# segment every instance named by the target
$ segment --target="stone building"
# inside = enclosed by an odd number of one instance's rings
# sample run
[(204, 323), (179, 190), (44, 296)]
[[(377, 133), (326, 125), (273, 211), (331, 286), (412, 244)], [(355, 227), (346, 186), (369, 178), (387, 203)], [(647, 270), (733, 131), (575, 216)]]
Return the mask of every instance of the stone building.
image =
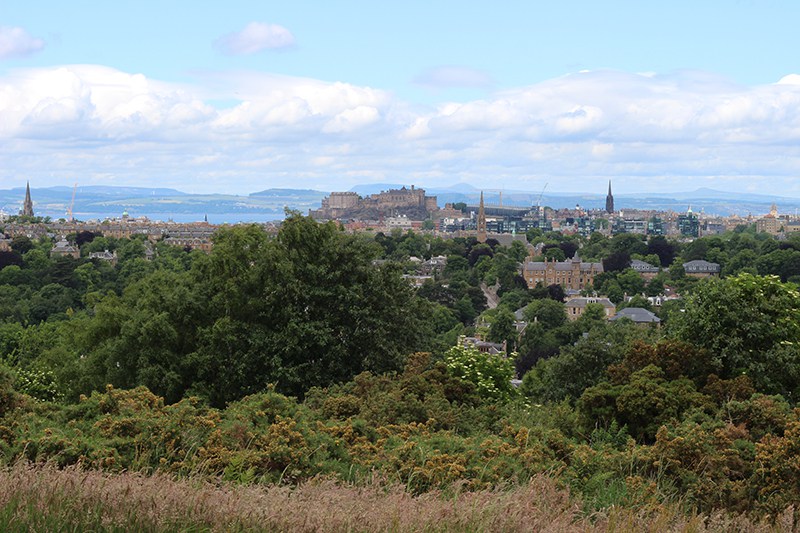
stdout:
[(91, 259), (96, 259), (110, 263), (112, 266), (116, 266), (118, 259), (116, 251), (111, 252), (107, 249), (101, 252), (91, 252), (88, 257)]
[(570, 299), (565, 303), (565, 307), (568, 319), (572, 321), (577, 320), (583, 313), (587, 305), (592, 303), (601, 305), (603, 307), (606, 319), (614, 316), (616, 309), (615, 305), (607, 298), (593, 297), (577, 297)]
[(59, 240), (50, 251), (50, 257), (72, 257), (76, 259), (80, 258), (80, 249), (68, 242), (64, 236)]
[(771, 235), (776, 236), (780, 233), (784, 226), (783, 222), (778, 215), (777, 206), (772, 204), (770, 212), (766, 215), (756, 220), (756, 231), (767, 233)]
[(29, 181), (26, 185), (26, 193), (23, 205), (23, 209), (20, 211), (20, 215), (25, 216), (34, 217), (33, 203), (31, 197), (29, 183)]
[(660, 270), (659, 268), (646, 262), (637, 259), (633, 259), (631, 262), (630, 268), (639, 274), (643, 279), (647, 280), (651, 280), (659, 274)]
[(544, 286), (556, 284), (568, 289), (581, 290), (594, 282), (594, 277), (603, 272), (602, 263), (582, 262), (576, 251), (574, 258), (559, 262), (555, 260), (540, 262), (529, 261), (523, 264), (523, 276), (529, 288), (535, 288), (539, 282)]
[(703, 278), (711, 276), (717, 276), (720, 274), (721, 268), (719, 264), (710, 262), (703, 260), (695, 260), (683, 263), (683, 267), (687, 276), (699, 278)]
[(412, 185), (409, 189), (404, 186), (399, 189), (392, 189), (362, 198), (355, 192), (334, 192), (322, 200), (320, 209), (314, 210), (309, 210), (309, 215), (316, 219), (328, 219), (355, 218), (375, 220), (388, 215), (405, 215), (415, 220), (425, 220), (438, 210), (437, 200), (436, 196), (427, 196), (424, 189), (416, 188)]

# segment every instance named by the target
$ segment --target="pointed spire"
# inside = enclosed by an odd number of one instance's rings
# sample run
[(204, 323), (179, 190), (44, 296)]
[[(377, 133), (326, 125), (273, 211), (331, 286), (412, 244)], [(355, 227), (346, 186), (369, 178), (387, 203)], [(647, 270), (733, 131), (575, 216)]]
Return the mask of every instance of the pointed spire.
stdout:
[(27, 216), (34, 217), (33, 205), (30, 192), (29, 180), (26, 184), (26, 193), (21, 213), (23, 216)]
[(609, 180), (608, 193), (606, 199), (606, 212), (610, 214), (614, 212), (614, 200), (611, 187), (611, 180)]
[(479, 209), (477, 223), (477, 240), (482, 243), (486, 242), (487, 238), (486, 222), (483, 191), (482, 190), (480, 196)]

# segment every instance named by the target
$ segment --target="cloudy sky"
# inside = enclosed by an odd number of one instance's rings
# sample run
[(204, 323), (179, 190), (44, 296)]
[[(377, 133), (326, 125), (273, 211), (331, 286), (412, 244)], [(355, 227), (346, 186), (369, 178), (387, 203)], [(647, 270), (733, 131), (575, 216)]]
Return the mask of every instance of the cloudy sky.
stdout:
[(94, 184), (174, 187), (189, 192), (247, 193), (272, 187), (344, 190), (362, 183), (402, 183), (428, 187), (467, 183), (479, 188), (562, 191), (602, 192), (611, 178), (616, 192), (693, 190), (699, 187), (800, 197), (800, 3), (792, 0), (719, 0), (655, 2), (594, 0), (464, 2), (447, 0), (390, 2), (360, 1), (157, 1), (115, 2), (43, 0), (32, 2), (0, 1), (0, 187)]

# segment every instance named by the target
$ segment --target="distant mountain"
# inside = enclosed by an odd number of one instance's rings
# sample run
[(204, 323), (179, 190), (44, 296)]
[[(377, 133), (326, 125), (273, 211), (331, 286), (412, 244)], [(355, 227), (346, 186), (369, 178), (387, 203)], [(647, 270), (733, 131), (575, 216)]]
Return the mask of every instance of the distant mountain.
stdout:
[[(90, 186), (78, 186), (76, 192), (76, 198), (78, 194), (100, 195), (118, 197), (143, 196), (176, 196), (188, 194), (178, 190), (169, 188), (153, 188), (135, 187), (113, 186), (92, 185)], [(74, 187), (60, 186), (36, 189), (38, 191), (42, 191), (46, 193), (49, 191), (60, 194), (65, 193), (71, 197)], [(13, 189), (14, 190), (22, 190), (24, 194), (24, 188)]]
[(367, 184), (357, 185), (351, 188), (348, 192), (357, 192), (361, 197), (379, 193), (383, 191), (387, 191), (390, 189), (399, 189), (403, 187), (410, 188), (410, 184), (388, 184), (385, 183), (381, 184)]
[[(287, 190), (273, 189), (247, 196), (216, 194), (195, 195), (173, 189), (102, 186), (80, 186), (76, 189), (73, 212), (74, 217), (83, 220), (119, 217), (125, 212), (135, 217), (144, 216), (154, 219), (170, 219), (187, 221), (208, 219), (213, 222), (262, 221), (283, 218), (285, 208), (305, 211), (319, 206), (320, 201), (327, 193), (319, 191)], [(73, 187), (31, 188), (35, 214), (57, 219), (65, 217), (72, 201)], [(8, 190), (0, 190), (0, 209), (9, 214), (16, 214), (21, 207), (24, 196), (24, 188), (16, 188)]]
[[(207, 215), (210, 221), (227, 221), (270, 220), (282, 218), (286, 207), (304, 212), (310, 209), (317, 209), (328, 192), (308, 189), (268, 189), (252, 193), (246, 196), (219, 194), (189, 194), (175, 189), (157, 188), (101, 186), (78, 186), (75, 196), (74, 216), (82, 220), (119, 216), (126, 211), (132, 216), (146, 216), (156, 219), (168, 219), (201, 220)], [(772, 203), (776, 203), (780, 213), (794, 213), (800, 211), (800, 199), (758, 194), (744, 194), (701, 188), (691, 192), (664, 193), (615, 194), (616, 209), (642, 209), (684, 212), (690, 205), (693, 211), (722, 215), (760, 215), (769, 212)], [(543, 195), (538, 191), (504, 190), (501, 195), (498, 190), (486, 190), (483, 195), (487, 205), (497, 205), (526, 207), (535, 206), (541, 197), (541, 205), (557, 208), (579, 205), (588, 209), (602, 209), (605, 205), (605, 194), (547, 192)], [(68, 186), (31, 189), (35, 213), (56, 218), (64, 217), (72, 200), (73, 188)], [(427, 194), (437, 196), (438, 205), (461, 202), (474, 206), (479, 202), (480, 190), (468, 184), (455, 184), (450, 186), (425, 188)], [(16, 214), (22, 206), (25, 191), (22, 186), (0, 191), (0, 209), (9, 214)], [(364, 196), (391, 189), (403, 188), (404, 184), (361, 184), (350, 190)]]
[(754, 202), (797, 203), (800, 199), (788, 197), (750, 193), (745, 194), (736, 192), (723, 191), (707, 188), (699, 188), (693, 191), (672, 193), (640, 193), (615, 195), (615, 198), (644, 198), (648, 197), (657, 198), (669, 198), (677, 200), (725, 200), (737, 202), (745, 201)]
[(320, 199), (329, 194), (330, 193), (311, 189), (281, 189), (273, 188), (262, 191), (251, 193), (248, 196), (283, 197), (292, 197), (315, 198)]

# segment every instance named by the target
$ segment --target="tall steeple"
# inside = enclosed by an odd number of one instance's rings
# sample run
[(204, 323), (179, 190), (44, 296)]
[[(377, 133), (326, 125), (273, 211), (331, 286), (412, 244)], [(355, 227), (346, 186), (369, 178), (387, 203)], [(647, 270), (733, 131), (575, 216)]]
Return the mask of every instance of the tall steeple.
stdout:
[(20, 215), (34, 217), (33, 204), (31, 198), (30, 191), (29, 182), (27, 182), (26, 187), (26, 193), (22, 211)]
[(483, 191), (481, 191), (477, 224), (477, 238), (478, 242), (485, 243), (487, 239), (486, 219), (485, 215)]
[(608, 193), (606, 199), (606, 203), (605, 208), (606, 212), (610, 214), (614, 212), (614, 200), (611, 187), (611, 180), (609, 180)]

